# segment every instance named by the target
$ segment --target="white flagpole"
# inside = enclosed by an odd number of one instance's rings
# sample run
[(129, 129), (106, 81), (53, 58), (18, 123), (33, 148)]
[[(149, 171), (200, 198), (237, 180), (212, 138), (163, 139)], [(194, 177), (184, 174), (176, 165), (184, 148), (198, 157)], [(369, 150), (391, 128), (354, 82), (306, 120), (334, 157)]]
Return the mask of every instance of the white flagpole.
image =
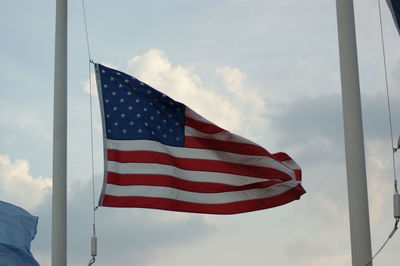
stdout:
[(52, 206), (52, 266), (67, 266), (67, 6), (67, 0), (57, 0), (56, 5), (56, 19), (55, 42), (54, 88), (54, 104), (53, 139), (53, 183)]
[[(359, 79), (354, 13), (353, 0), (336, 0), (338, 31), (340, 62), (342, 94), (343, 112), (345, 143), (346, 160), (348, 191), (349, 210), (351, 239), (352, 261), (352, 266), (364, 266), (371, 259), (371, 248), (367, 185), (366, 176), (364, 145), (361, 108)], [(372, 262), (366, 265), (372, 266)]]

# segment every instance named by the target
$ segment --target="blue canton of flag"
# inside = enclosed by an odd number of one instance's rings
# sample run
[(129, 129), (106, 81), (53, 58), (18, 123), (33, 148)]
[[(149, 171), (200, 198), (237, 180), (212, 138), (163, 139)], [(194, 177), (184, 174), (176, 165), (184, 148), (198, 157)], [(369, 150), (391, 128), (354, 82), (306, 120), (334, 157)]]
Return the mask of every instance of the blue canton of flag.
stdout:
[(99, 71), (102, 73), (100, 81), (103, 88), (103, 107), (106, 118), (105, 123), (107, 139), (122, 140), (128, 140), (138, 139), (155, 140), (167, 145), (178, 146), (183, 146), (184, 136), (184, 105), (175, 101), (144, 83), (124, 73), (99, 65)]

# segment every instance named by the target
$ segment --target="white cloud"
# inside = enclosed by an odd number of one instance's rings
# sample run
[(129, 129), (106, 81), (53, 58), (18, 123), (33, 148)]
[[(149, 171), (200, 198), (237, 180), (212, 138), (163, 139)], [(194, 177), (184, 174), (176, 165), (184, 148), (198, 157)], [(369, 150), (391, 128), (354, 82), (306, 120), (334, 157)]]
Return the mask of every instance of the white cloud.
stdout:
[(345, 210), (339, 203), (328, 197), (322, 194), (319, 194), (315, 196), (316, 205), (319, 210), (319, 213), (323, 214), (322, 216), (337, 226), (347, 226), (348, 217), (348, 213), (346, 208)]
[(83, 83), (83, 89), (86, 93), (96, 97), (98, 96), (96, 84), (96, 78), (94, 73), (90, 75), (90, 80), (87, 80), (81, 83)]
[[(318, 266), (322, 265), (327, 266), (340, 266), (349, 265), (351, 261), (350, 254), (350, 250), (346, 250), (341, 244), (344, 238), (338, 239), (337, 234), (343, 229), (330, 227), (325, 232), (317, 231), (313, 235), (303, 236), (292, 241), (288, 246), (290, 251), (288, 257), (294, 264), (299, 265)], [(335, 246), (331, 244), (335, 242)]]
[[(142, 56), (136, 56), (129, 60), (127, 70), (136, 77), (170, 96), (176, 100), (182, 102), (206, 118), (229, 130), (236, 131), (240, 130), (245, 127), (254, 115), (254, 113), (248, 113), (246, 108), (240, 106), (249, 106), (256, 111), (256, 115), (264, 111), (264, 103), (262, 99), (258, 97), (254, 90), (250, 91), (245, 86), (245, 76), (237, 69), (230, 67), (221, 67), (217, 69), (217, 73), (222, 79), (227, 91), (233, 93), (233, 95), (219, 94), (214, 91), (203, 88), (200, 77), (193, 72), (192, 68), (179, 66), (175, 67), (171, 64), (163, 51), (155, 49), (151, 49)], [(234, 104), (237, 102), (245, 104)]]
[(391, 153), (385, 151), (390, 151), (390, 147), (387, 142), (379, 141), (368, 141), (366, 147), (366, 161), (368, 177), (368, 184), (369, 204), (371, 224), (372, 227), (379, 226), (379, 222), (383, 217), (382, 217), (385, 206), (392, 206), (392, 194), (394, 193), (393, 174), (392, 158), (390, 157)]
[(322, 265), (327, 266), (338, 266), (343, 265), (341, 266), (348, 265), (349, 265), (350, 261), (347, 252), (346, 253), (342, 252), (342, 253), (333, 254), (329, 255), (325, 255), (311, 260), (309, 265), (312, 266), (318, 266)]
[[(325, 194), (320, 193), (318, 194), (314, 192), (314, 195), (310, 195), (310, 198), (305, 206), (307, 215), (303, 216), (307, 219), (303, 221), (296, 221), (301, 224), (305, 223), (312, 227), (312, 233), (297, 232), (294, 238), (288, 241), (287, 249), (288, 253), (288, 259), (298, 265), (304, 265), (315, 266), (319, 265), (334, 266), (340, 266), (349, 265), (351, 260), (348, 239), (348, 232), (349, 228), (348, 219), (348, 212), (347, 208), (343, 208), (343, 204)], [(317, 214), (316, 221), (312, 213)]]
[(238, 108), (232, 105), (227, 98), (217, 94), (213, 91), (207, 90), (201, 87), (201, 81), (200, 77), (193, 73), (192, 69), (179, 66), (173, 67), (163, 51), (155, 49), (151, 49), (142, 56), (136, 56), (129, 60), (127, 69), (129, 73), (159, 90), (165, 93), (176, 100), (182, 102), (206, 118), (218, 124), (231, 130), (238, 130), (243, 116)]
[(30, 210), (38, 206), (43, 200), (45, 195), (50, 192), (52, 185), (51, 179), (42, 177), (36, 178), (32, 177), (29, 173), (29, 164), (27, 160), (16, 159), (13, 163), (7, 155), (0, 155), (0, 195), (2, 200), (15, 204), (24, 208)]
[[(16, 109), (14, 104), (0, 99), (0, 113), (5, 114), (0, 116), (0, 126), (5, 128), (21, 130), (23, 132), (29, 132), (32, 134), (36, 134), (41, 137), (48, 141), (52, 141), (52, 135), (50, 130), (48, 130), (48, 125), (46, 121), (47, 118), (47, 114), (43, 113), (37, 108), (33, 108), (30, 106), (19, 105)], [(2, 140), (5, 142), (17, 139), (17, 136), (8, 134), (8, 139)]]
[(222, 79), (223, 84), (227, 90), (235, 95), (237, 100), (246, 107), (246, 113), (251, 114), (258, 120), (263, 120), (263, 117), (266, 113), (266, 107), (265, 102), (258, 94), (257, 90), (248, 87), (246, 83), (247, 82), (245, 74), (241, 72), (238, 68), (234, 68), (230, 66), (226, 66), (222, 67), (218, 67), (216, 70), (216, 74)]
[[(151, 49), (143, 55), (134, 57), (129, 60), (125, 71), (153, 87), (165, 93), (174, 99), (183, 103), (191, 108), (201, 115), (226, 129), (240, 133), (245, 132), (253, 123), (261, 121), (266, 122), (265, 116), (266, 112), (266, 106), (264, 101), (258, 94), (256, 89), (250, 88), (247, 84), (246, 76), (239, 69), (228, 66), (221, 67), (217, 67), (216, 74), (222, 81), (222, 94), (202, 87), (201, 78), (189, 67), (173, 66), (163, 51), (156, 49)], [(95, 78), (93, 73), (90, 80), (83, 82), (83, 90), (90, 95), (90, 81), (92, 89), (92, 95), (97, 97), (97, 92)], [(105, 64), (112, 68), (119, 68), (112, 64)]]

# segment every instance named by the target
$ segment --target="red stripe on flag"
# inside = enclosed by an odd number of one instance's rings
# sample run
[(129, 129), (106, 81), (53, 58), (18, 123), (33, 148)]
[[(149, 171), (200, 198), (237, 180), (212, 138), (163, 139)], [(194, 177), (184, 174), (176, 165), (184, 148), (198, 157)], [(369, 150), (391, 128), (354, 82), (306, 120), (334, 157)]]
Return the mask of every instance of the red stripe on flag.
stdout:
[(277, 161), (282, 162), (292, 160), (292, 158), (287, 154), (283, 152), (279, 152), (279, 153), (272, 154), (273, 158), (275, 158)]
[[(282, 162), (289, 161), (293, 161), (293, 159), (287, 154), (283, 152), (279, 152), (279, 153), (272, 154), (272, 157), (276, 159), (277, 161)], [(295, 180), (300, 181), (302, 180), (302, 174), (301, 169), (293, 169), (295, 173)]]
[(225, 141), (213, 139), (209, 139), (194, 137), (185, 136), (185, 147), (190, 148), (209, 149), (228, 152), (245, 155), (251, 155), (266, 156), (270, 157), (272, 155), (263, 148), (259, 146), (250, 144)]
[(213, 134), (218, 133), (226, 131), (225, 130), (215, 125), (199, 121), (186, 116), (185, 119), (185, 125), (193, 128), (199, 131), (204, 133)]
[(247, 185), (237, 186), (216, 183), (206, 182), (196, 182), (184, 180), (171, 176), (165, 175), (143, 174), (120, 174), (112, 172), (107, 172), (107, 183), (116, 185), (125, 186), (141, 185), (150, 186), (164, 186), (192, 192), (205, 193), (217, 193), (233, 191), (239, 191), (251, 189), (261, 188), (265, 188), (271, 186), (282, 182), (278, 181), (269, 181), (259, 182)]
[(302, 174), (301, 170), (297, 169), (294, 170), (295, 176), (295, 180), (300, 181), (302, 180)]
[(198, 171), (216, 172), (247, 176), (268, 179), (279, 179), (284, 181), (293, 180), (288, 174), (273, 168), (232, 163), (221, 161), (198, 159), (180, 158), (174, 157), (169, 154), (149, 151), (129, 151), (107, 150), (107, 154), (108, 160), (123, 163), (155, 163), (169, 165), (185, 170)]
[(258, 210), (275, 207), (291, 202), (291, 201), (299, 199), (301, 195), (305, 193), (305, 191), (300, 184), (290, 190), (277, 196), (262, 199), (258, 199), (220, 204), (203, 204), (187, 202), (172, 199), (149, 197), (121, 197), (106, 195), (104, 195), (101, 206), (112, 207), (131, 207), (148, 208), (177, 211), (198, 213), (219, 214), (234, 214)]

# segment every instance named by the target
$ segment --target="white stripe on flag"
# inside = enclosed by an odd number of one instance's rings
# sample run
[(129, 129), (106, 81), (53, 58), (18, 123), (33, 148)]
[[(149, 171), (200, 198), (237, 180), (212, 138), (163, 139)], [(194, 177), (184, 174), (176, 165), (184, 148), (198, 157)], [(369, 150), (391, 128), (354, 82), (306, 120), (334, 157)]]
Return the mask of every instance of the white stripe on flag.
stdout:
[(280, 162), (284, 165), (290, 168), (290, 169), (297, 170), (301, 170), (300, 166), (293, 160), (288, 160), (286, 161)]

